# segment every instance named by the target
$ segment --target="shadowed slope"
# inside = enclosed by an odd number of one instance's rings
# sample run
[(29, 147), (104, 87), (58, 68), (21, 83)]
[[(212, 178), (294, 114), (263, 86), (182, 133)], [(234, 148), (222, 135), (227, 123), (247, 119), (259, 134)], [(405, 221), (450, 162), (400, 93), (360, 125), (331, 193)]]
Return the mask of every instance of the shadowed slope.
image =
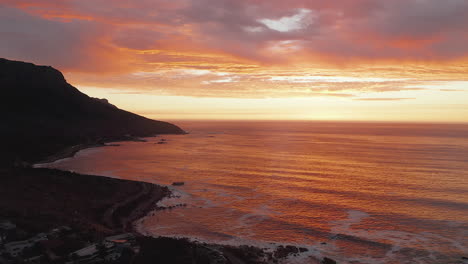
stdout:
[(0, 125), (0, 134), (3, 148), (0, 152), (1, 162), (10, 163), (15, 160), (36, 161), (62, 149), (77, 144), (82, 144), (119, 139), (129, 135), (134, 136), (147, 136), (157, 134), (181, 134), (185, 131), (170, 123), (152, 120), (120, 109), (102, 99), (91, 98), (66, 82), (61, 72), (49, 66), (39, 66), (29, 63), (0, 59), (0, 107), (2, 118)]

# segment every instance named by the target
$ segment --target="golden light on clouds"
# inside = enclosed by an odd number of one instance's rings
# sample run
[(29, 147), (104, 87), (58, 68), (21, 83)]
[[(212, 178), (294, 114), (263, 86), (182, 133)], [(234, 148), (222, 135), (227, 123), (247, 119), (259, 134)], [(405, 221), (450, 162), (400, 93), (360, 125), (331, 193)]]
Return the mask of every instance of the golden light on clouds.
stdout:
[(68, 81), (92, 96), (105, 97), (118, 106), (157, 119), (264, 119), (349, 120), (463, 122), (468, 121), (468, 19), (468, 2), (455, 0), (443, 1), (396, 0), (392, 1), (374, 0), (325, 2), (296, 0), (290, 1), (204, 0), (112, 1), (49, 1), (2, 0), (0, 4), (0, 57), (51, 65), (63, 71)]

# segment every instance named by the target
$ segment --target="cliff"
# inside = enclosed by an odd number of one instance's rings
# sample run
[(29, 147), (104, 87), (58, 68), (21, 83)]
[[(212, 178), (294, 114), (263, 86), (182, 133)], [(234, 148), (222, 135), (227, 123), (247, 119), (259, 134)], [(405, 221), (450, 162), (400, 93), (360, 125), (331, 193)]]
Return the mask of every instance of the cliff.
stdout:
[(122, 139), (128, 136), (148, 136), (156, 134), (180, 134), (185, 133), (182, 129), (170, 123), (152, 120), (117, 108), (103, 99), (92, 98), (81, 92), (67, 82), (61, 72), (49, 66), (39, 66), (29, 63), (0, 59), (0, 111), (1, 115), (0, 130), (0, 138), (2, 145), (0, 152), (1, 164), (10, 164), (20, 161), (34, 162), (68, 147), (79, 144), (88, 144), (111, 140)]

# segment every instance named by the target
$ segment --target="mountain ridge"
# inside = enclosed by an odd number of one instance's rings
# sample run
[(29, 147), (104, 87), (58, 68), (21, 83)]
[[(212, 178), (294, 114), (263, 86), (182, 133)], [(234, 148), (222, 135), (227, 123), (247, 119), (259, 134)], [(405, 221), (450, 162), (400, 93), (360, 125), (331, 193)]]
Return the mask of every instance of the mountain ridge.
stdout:
[(183, 130), (177, 126), (167, 122), (153, 120), (118, 108), (104, 99), (90, 97), (68, 83), (61, 72), (50, 66), (41, 66), (26, 62), (16, 61), (0, 58), (0, 112), (2, 116), (0, 124), (0, 140), (5, 147), (0, 150), (0, 164), (11, 164), (18, 161), (35, 162), (71, 146), (79, 144), (88, 144), (122, 139), (130, 137), (141, 137), (159, 134), (185, 134)]

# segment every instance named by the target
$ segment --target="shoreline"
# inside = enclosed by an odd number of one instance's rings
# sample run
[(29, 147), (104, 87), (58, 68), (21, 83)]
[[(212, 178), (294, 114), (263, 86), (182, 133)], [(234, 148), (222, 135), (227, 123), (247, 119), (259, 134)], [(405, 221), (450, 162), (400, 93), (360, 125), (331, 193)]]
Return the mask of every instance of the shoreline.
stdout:
[[(157, 184), (138, 181), (126, 180), (140, 184), (141, 192), (122, 201), (117, 201), (103, 213), (102, 221), (108, 226), (124, 232), (130, 232), (145, 236), (136, 229), (135, 225), (138, 220), (142, 219), (152, 212), (158, 211), (157, 203), (163, 199), (170, 196), (172, 193), (168, 187)], [(146, 138), (158, 136), (157, 135), (145, 137), (136, 137), (126, 136), (122, 138), (114, 138), (92, 143), (87, 143), (75, 145), (67, 148), (55, 154), (49, 156), (42, 160), (31, 165), (32, 169), (49, 169), (43, 165), (74, 157), (79, 152), (83, 150), (102, 147), (116, 147), (120, 145), (111, 143), (118, 142), (146, 142)], [(102, 177), (108, 179), (117, 179), (103, 175), (97, 175), (93, 174), (88, 176)], [(53, 169), (64, 172), (70, 172), (65, 170)], [(84, 174), (72, 172), (75, 174), (85, 176)], [(124, 214), (126, 211), (127, 215)]]
[[(102, 221), (108, 226), (114, 229), (119, 229), (125, 232), (131, 232), (143, 235), (135, 229), (135, 222), (142, 219), (152, 212), (158, 211), (157, 203), (163, 199), (170, 196), (172, 193), (168, 187), (157, 184), (138, 181), (126, 180), (140, 184), (141, 191), (135, 195), (127, 198), (122, 201), (117, 201), (103, 213)], [(67, 148), (59, 152), (49, 156), (42, 160), (31, 165), (32, 169), (50, 169), (43, 165), (74, 157), (79, 152), (83, 150), (101, 147), (116, 147), (120, 145), (111, 143), (119, 142), (147, 142), (146, 138), (155, 137), (161, 134), (156, 134), (148, 137), (139, 137), (127, 136), (100, 140), (92, 143), (87, 143), (75, 145)], [(89, 176), (102, 177), (108, 179), (117, 179), (107, 176), (94, 174)], [(64, 172), (70, 172), (65, 170), (53, 169)], [(84, 176), (84, 174), (76, 173), (75, 174)]]
[(147, 141), (143, 138), (154, 137), (162, 134), (156, 134), (152, 136), (142, 137), (136, 137), (130, 136), (118, 137), (106, 139), (98, 140), (94, 142), (78, 144), (64, 149), (54, 154), (50, 155), (39, 161), (31, 164), (32, 167), (39, 166), (39, 167), (44, 164), (51, 163), (64, 159), (74, 157), (79, 151), (87, 149), (102, 147), (114, 147), (119, 145), (117, 144), (109, 144), (116, 142), (145, 142)]
[(171, 193), (167, 187), (150, 183), (118, 179), (96, 175), (89, 175), (54, 169), (42, 168), (0, 168), (0, 217), (15, 219), (16, 222), (23, 222), (35, 229), (64, 225), (72, 225), (77, 226), (81, 229), (92, 229), (98, 234), (110, 234), (123, 231), (133, 231), (131, 225), (135, 221), (154, 210), (158, 201)]
[[(187, 247), (202, 247), (203, 254), (214, 255), (218, 258), (226, 258), (229, 263), (236, 263), (240, 264), (255, 263), (263, 264), (272, 263), (278, 263), (292, 256), (296, 257), (303, 253), (307, 253), (309, 250), (303, 247), (277, 243), (272, 243), (269, 249), (246, 243), (244, 244), (234, 245), (212, 242), (206, 242), (185, 236), (178, 237), (162, 236), (156, 237), (149, 233), (142, 230), (141, 221), (152, 214), (156, 214), (166, 208), (159, 208), (157, 203), (166, 198), (171, 197), (172, 193), (170, 188), (158, 184), (129, 180), (125, 180), (139, 185), (139, 191), (127, 197), (123, 197), (123, 200), (113, 200), (110, 207), (103, 212), (100, 220), (112, 233), (121, 232), (129, 232), (134, 234), (146, 243), (159, 245), (159, 240), (168, 241), (176, 241)], [(39, 169), (52, 170), (56, 170), (65, 173), (72, 173), (67, 171), (55, 169), (49, 169), (43, 165), (75, 156), (79, 151), (95, 147), (116, 146), (107, 144), (113, 142), (133, 141), (146, 142), (146, 139), (136, 138), (128, 138), (125, 140), (108, 140), (104, 142), (76, 145), (49, 157), (38, 163), (32, 165), (33, 170)], [(88, 175), (71, 172), (79, 177), (93, 176), (111, 180), (121, 180), (102, 175)], [(307, 258), (310, 263), (322, 263), (317, 256), (309, 255)]]
[[(112, 226), (126, 232), (136, 233), (142, 235), (135, 227), (136, 221), (142, 219), (152, 212), (157, 211), (157, 203), (163, 199), (170, 196), (172, 193), (169, 188), (161, 185), (139, 181), (132, 181), (140, 184), (142, 193), (140, 193), (123, 201), (116, 201), (116, 203), (103, 214), (103, 220), (108, 226)], [(63, 159), (72, 158), (79, 152), (83, 150), (102, 147), (116, 147), (120, 145), (116, 144), (109, 144), (116, 142), (146, 142), (146, 137), (126, 137), (124, 138), (116, 138), (100, 141), (102, 142), (80, 144), (69, 147), (55, 154), (51, 155), (40, 161), (35, 163), (30, 166), (34, 169), (50, 169), (44, 166), (44, 165), (62, 160)], [(131, 210), (127, 216), (123, 216), (121, 211), (128, 211), (130, 206), (134, 205), (136, 208)], [(93, 176), (114, 179), (116, 179), (111, 177), (103, 175), (92, 175)], [(60, 171), (67, 172), (69, 171), (56, 169)], [(85, 175), (80, 173), (75, 173), (79, 175)], [(114, 213), (118, 213), (120, 215), (114, 215)], [(148, 137), (155, 137), (156, 135)]]

